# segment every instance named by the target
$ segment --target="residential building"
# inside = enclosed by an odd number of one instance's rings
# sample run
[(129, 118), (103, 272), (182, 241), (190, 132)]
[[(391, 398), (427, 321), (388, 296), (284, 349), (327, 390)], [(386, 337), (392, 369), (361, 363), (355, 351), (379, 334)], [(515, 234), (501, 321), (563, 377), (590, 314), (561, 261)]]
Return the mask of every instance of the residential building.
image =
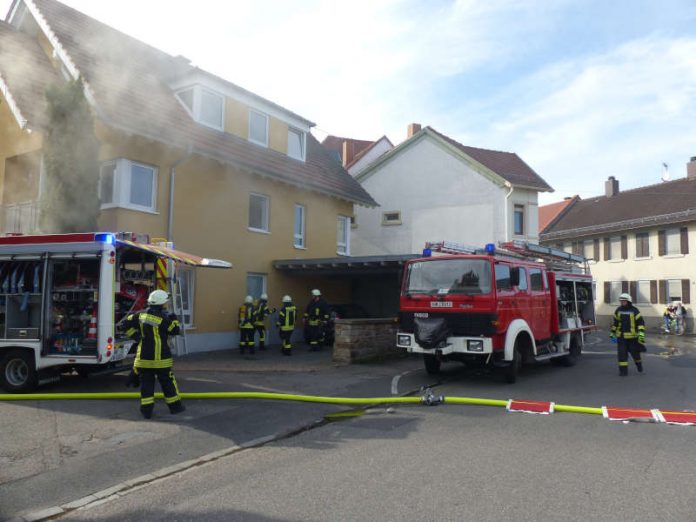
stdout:
[[(619, 305), (619, 294), (629, 292), (651, 327), (660, 325), (665, 307), (674, 300), (681, 300), (688, 309), (696, 280), (696, 267), (694, 250), (696, 246), (696, 157), (692, 157), (687, 166), (687, 177), (624, 191), (619, 191), (619, 180), (610, 175), (605, 184), (605, 195), (576, 201), (565, 212), (543, 230), (540, 238), (543, 245), (559, 247), (588, 258), (596, 283), (595, 296), (598, 324), (608, 326), (615, 308)], [(687, 327), (693, 330), (693, 316), (689, 310), (687, 317)]]
[(465, 146), (429, 127), (412, 124), (408, 126), (407, 140), (381, 155), (354, 177), (380, 204), (380, 208), (356, 208), (351, 240), (354, 255), (421, 253), (426, 241), (449, 240), (475, 245), (515, 239), (538, 242), (538, 193), (553, 189), (515, 153)]
[(95, 118), (95, 132), (100, 143), (100, 188), (101, 212), (98, 228), (105, 231), (135, 231), (174, 241), (176, 249), (233, 262), (235, 268), (225, 271), (202, 270), (187, 274), (184, 299), (189, 351), (233, 347), (237, 343), (237, 310), (245, 295), (269, 294), (272, 305), (288, 293), (302, 306), (313, 286), (319, 285), (330, 300), (345, 301), (350, 290), (336, 281), (293, 278), (272, 268), (275, 259), (314, 258), (350, 255), (350, 226), (354, 205), (376, 205), (375, 201), (331, 156), (310, 133), (314, 123), (288, 109), (190, 64), (186, 58), (170, 56), (54, 0), (15, 0), (0, 29), (0, 195), (3, 208), (0, 223), (3, 232), (31, 232), (35, 227), (41, 186), (43, 143), (47, 125), (44, 91), (51, 84), (81, 78)]
[(566, 213), (568, 209), (580, 199), (578, 195), (575, 195), (571, 197), (567, 197), (562, 201), (542, 206), (540, 206), (538, 210), (539, 214), (539, 232), (540, 234), (550, 225)]

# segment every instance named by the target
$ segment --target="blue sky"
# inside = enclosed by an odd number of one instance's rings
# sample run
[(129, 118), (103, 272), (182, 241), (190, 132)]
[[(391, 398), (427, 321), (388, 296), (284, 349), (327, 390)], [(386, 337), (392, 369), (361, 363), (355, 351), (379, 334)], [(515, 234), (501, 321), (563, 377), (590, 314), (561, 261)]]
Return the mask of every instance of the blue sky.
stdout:
[[(226, 0), (121, 0), (117, 2), (86, 0), (64, 0), (69, 5), (171, 54), (182, 54), (204, 68), (257, 93), (317, 123), (315, 134), (321, 140), (327, 133), (361, 139), (376, 139), (385, 133), (395, 144), (403, 140), (409, 122), (425, 124), (467, 145), (516, 152), (557, 191), (539, 196), (541, 205), (575, 194), (587, 197), (603, 193), (604, 182), (610, 174), (619, 179), (622, 190), (660, 182), (663, 161), (668, 164), (672, 179), (685, 176), (685, 165), (696, 152), (696, 2), (689, 0), (498, 0), (478, 1), (360, 0), (337, 2), (330, 0)], [(10, 0), (0, 0), (0, 12), (6, 13)]]

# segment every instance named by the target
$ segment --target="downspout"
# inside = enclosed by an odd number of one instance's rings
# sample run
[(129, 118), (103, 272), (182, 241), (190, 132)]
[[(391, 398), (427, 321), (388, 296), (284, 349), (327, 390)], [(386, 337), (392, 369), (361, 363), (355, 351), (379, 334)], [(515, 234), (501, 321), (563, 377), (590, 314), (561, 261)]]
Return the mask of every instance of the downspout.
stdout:
[(186, 154), (171, 165), (170, 169), (168, 213), (167, 234), (167, 241), (173, 242), (173, 220), (174, 202), (175, 186), (176, 168), (182, 163), (190, 158), (192, 154), (190, 146), (188, 148)]
[(506, 242), (510, 240), (509, 237), (509, 199), (514, 189), (510, 182), (506, 181), (505, 184), (509, 189), (509, 192), (506, 194), (505, 199), (505, 240)]

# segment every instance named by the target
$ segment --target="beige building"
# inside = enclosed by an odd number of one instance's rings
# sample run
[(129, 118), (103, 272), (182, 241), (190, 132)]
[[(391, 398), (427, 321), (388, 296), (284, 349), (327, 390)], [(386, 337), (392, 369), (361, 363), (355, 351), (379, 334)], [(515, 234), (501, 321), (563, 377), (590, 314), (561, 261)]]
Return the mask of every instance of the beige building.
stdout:
[(690, 306), (696, 283), (696, 156), (687, 164), (687, 177), (621, 192), (618, 179), (611, 177), (605, 183), (605, 195), (586, 199), (574, 198), (540, 233), (541, 243), (587, 257), (596, 283), (595, 296), (598, 324), (607, 327), (617, 304), (620, 293), (629, 292), (646, 319), (646, 323), (650, 328), (662, 325), (662, 315), (667, 305), (675, 300), (681, 300), (687, 308), (686, 328), (689, 333), (694, 331), (693, 311)]
[(177, 249), (234, 263), (233, 270), (191, 272), (186, 275), (185, 310), (189, 352), (237, 346), (237, 310), (245, 295), (267, 293), (273, 306), (286, 294), (292, 295), (299, 306), (304, 307), (312, 287), (319, 284), (329, 300), (346, 301), (350, 290), (340, 283), (310, 277), (294, 278), (273, 269), (273, 260), (350, 256), (350, 226), (354, 205), (375, 206), (374, 200), (311, 135), (312, 122), (272, 102), (190, 64), (185, 58), (170, 56), (53, 0), (16, 0), (0, 28), (0, 230), (5, 233), (27, 233), (35, 231), (42, 180), (42, 151), (46, 122), (45, 87), (81, 77), (95, 118), (95, 131), (100, 143), (100, 193), (94, 195), (101, 200), (100, 231), (136, 231), (172, 241)]

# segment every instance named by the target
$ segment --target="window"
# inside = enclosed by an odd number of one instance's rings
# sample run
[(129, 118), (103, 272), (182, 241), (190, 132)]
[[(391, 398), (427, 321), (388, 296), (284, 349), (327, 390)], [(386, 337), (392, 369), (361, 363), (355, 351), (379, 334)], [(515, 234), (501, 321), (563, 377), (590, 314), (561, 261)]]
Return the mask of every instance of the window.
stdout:
[(183, 325), (187, 328), (191, 328), (193, 325), (193, 309), (194, 297), (195, 279), (194, 281), (195, 271), (191, 268), (185, 268), (179, 267), (179, 280), (182, 299), (182, 315), (181, 320)]
[(681, 300), (682, 292), (682, 283), (681, 279), (673, 279), (667, 281), (667, 289), (668, 303), (676, 300)]
[(102, 164), (100, 175), (100, 192), (101, 208), (120, 207), (149, 212), (155, 212), (156, 206), (157, 169), (151, 166), (125, 159), (120, 159)]
[(636, 296), (633, 296), (636, 303), (650, 303), (650, 280), (645, 280), (643, 281), (636, 281)]
[(518, 290), (527, 290), (528, 288), (527, 275), (526, 269), (521, 267), (518, 268), (519, 272), (519, 282), (517, 286)]
[(297, 248), (305, 248), (305, 206), (297, 204), (295, 205), (294, 228), (294, 246)]
[(676, 255), (682, 253), (681, 248), (681, 237), (680, 230), (677, 228), (666, 229), (665, 237), (666, 245), (666, 255)]
[(339, 216), (337, 218), (337, 253), (340, 255), (350, 255), (350, 218), (346, 216)]
[(514, 235), (524, 235), (524, 205), (514, 205)]
[(250, 193), (249, 208), (249, 228), (256, 231), (269, 232), (269, 222), (268, 218), (269, 200), (268, 196)]
[(290, 127), (288, 130), (288, 156), (303, 161), (305, 160), (305, 133), (297, 129)]
[(224, 96), (199, 85), (195, 85), (181, 90), (176, 93), (177, 97), (190, 113), (194, 120), (207, 126), (219, 130), (224, 130)]
[(610, 252), (609, 259), (614, 260), (621, 259), (621, 238), (618, 236), (614, 236), (610, 238)]
[(402, 224), (401, 219), (400, 211), (386, 211), (388, 212), (383, 212), (382, 217), (382, 225), (398, 225)]
[(584, 240), (582, 243), (580, 255), (584, 256), (587, 259), (593, 259), (594, 253), (594, 244), (593, 240)]
[(642, 258), (649, 257), (650, 254), (649, 249), (649, 235), (646, 231), (645, 233), (636, 233), (636, 258)]
[(510, 270), (510, 266), (506, 264), (502, 264), (496, 263), (495, 267), (496, 281), (496, 287), (498, 291), (503, 290), (510, 290), (512, 287), (511, 283)]
[(268, 146), (268, 116), (262, 113), (250, 109), (249, 114), (249, 141), (250, 141), (263, 146)]
[(619, 304), (619, 297), (622, 292), (623, 294), (623, 283), (620, 281), (611, 281), (610, 284), (610, 302), (615, 304)]
[(537, 268), (533, 268), (529, 270), (531, 290), (534, 291), (543, 291), (544, 289), (542, 277), (542, 270)]
[(263, 293), (267, 293), (266, 283), (267, 278), (266, 274), (252, 273), (247, 273), (247, 279), (246, 286), (247, 294), (255, 298), (259, 298)]

